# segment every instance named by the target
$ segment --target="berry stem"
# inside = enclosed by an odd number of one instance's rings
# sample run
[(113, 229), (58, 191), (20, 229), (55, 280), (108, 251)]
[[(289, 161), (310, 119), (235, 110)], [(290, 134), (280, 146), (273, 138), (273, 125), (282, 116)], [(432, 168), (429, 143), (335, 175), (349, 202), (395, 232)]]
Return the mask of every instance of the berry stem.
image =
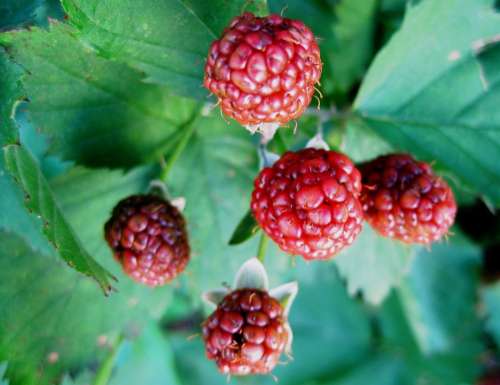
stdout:
[(122, 343), (124, 339), (124, 335), (120, 334), (116, 339), (111, 348), (111, 349), (99, 368), (96, 374), (93, 385), (107, 385), (111, 376), (117, 354)]
[(265, 256), (269, 240), (269, 238), (263, 233), (262, 232), (261, 237), (259, 243), (257, 254), (257, 258), (260, 262), (264, 263)]
[(197, 112), (192, 115), (192, 117), (179, 129), (184, 130), (174, 150), (166, 161), (164, 162), (162, 170), (159, 176), (159, 179), (166, 183), (169, 173), (180, 156), (189, 141), (189, 140), (194, 132), (195, 126), (195, 121), (199, 115)]

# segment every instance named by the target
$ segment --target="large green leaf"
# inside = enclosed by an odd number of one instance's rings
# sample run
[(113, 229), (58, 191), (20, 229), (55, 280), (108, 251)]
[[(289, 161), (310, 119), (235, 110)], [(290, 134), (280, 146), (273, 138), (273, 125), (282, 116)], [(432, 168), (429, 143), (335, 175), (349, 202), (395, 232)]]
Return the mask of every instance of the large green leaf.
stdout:
[(109, 298), (102, 296), (97, 287), (88, 279), (69, 268), (54, 256), (33, 251), (20, 237), (0, 231), (0, 290), (2, 301), (0, 308), (0, 360), (9, 360), (7, 375), (11, 385), (46, 385), (53, 382), (62, 372), (88, 364), (105, 352), (106, 341), (111, 341), (119, 330), (135, 330), (152, 317), (159, 317), (170, 299), (171, 292), (168, 288), (152, 290), (128, 281), (120, 282), (119, 291)]
[(400, 378), (398, 384), (411, 385), (425, 384), (432, 385), (444, 385), (473, 384), (477, 374), (477, 350), (468, 351), (471, 345), (459, 346), (450, 351), (432, 354), (422, 354), (415, 341), (405, 313), (397, 295), (393, 293), (384, 304), (378, 316), (381, 328), (380, 349), (391, 357), (393, 361), (399, 361), (402, 365)]
[(413, 248), (400, 242), (385, 238), (379, 235), (366, 224), (363, 230), (355, 242), (334, 259), (342, 276), (346, 279), (348, 289), (351, 295), (361, 293), (365, 300), (374, 304), (380, 304), (394, 286), (398, 286), (405, 274), (409, 272), (414, 252)]
[(122, 347), (118, 357), (115, 372), (109, 382), (109, 385), (135, 385), (143, 383), (150, 385), (180, 385), (181, 382), (176, 372), (173, 353), (168, 340), (156, 324), (150, 323), (142, 332), (140, 336), (134, 341), (126, 341)]
[(101, 55), (124, 61), (146, 73), (148, 81), (157, 82), (168, 85), (175, 93), (186, 96), (201, 98), (208, 94), (202, 89), (203, 67), (210, 43), (217, 38), (231, 18), (239, 14), (245, 9), (253, 10), (266, 8), (266, 2), (262, 0), (251, 2), (243, 0), (231, 1), (219, 0), (207, 2), (200, 0), (157, 0), (153, 1), (121, 0), (62, 0), (63, 5), (69, 17), (69, 21), (80, 30), (80, 36), (98, 49)]
[(498, 62), (500, 55), (500, 45), (494, 43), (500, 33), (499, 15), (493, 7), (493, 0), (428, 0), (410, 8), (401, 29), (378, 55), (370, 69), (355, 102), (355, 108), (365, 121), (396, 148), (409, 151), (421, 159), (435, 161), (438, 166), (447, 168), (466, 184), (496, 204), (500, 204), (500, 112), (498, 105), (500, 98), (500, 69)]
[(36, 16), (36, 11), (42, 4), (45, 0), (3, 0), (0, 6), (0, 31), (28, 24), (35, 20)]
[(21, 97), (22, 93), (19, 78), (21, 74), (21, 70), (15, 65), (7, 59), (7, 56), (2, 48), (0, 48), (0, 146), (9, 143), (15, 143), (18, 138), (18, 135), (13, 118), (14, 110), (16, 103)]
[[(477, 300), (478, 277), (476, 272), (478, 268), (480, 253), (479, 249), (457, 236), (448, 244), (435, 244), (430, 251), (421, 250), (416, 257), (410, 274), (400, 289), (399, 293), (417, 342), (424, 353), (438, 353), (452, 351), (456, 348), (464, 349), (465, 343), (479, 340), (479, 324), (474, 310)], [(479, 348), (473, 344), (467, 348), (471, 353)], [(450, 295), (450, 283), (452, 283), (453, 295)]]
[(482, 289), (481, 295), (483, 303), (485, 308), (486, 324), (486, 329), (491, 335), (498, 346), (500, 346), (500, 283), (493, 284)]
[(74, 160), (82, 164), (93, 166), (129, 166), (145, 161), (156, 160), (168, 150), (176, 140), (176, 133), (192, 115), (196, 103), (172, 96), (164, 87), (146, 84), (141, 81), (141, 75), (125, 65), (103, 59), (77, 41), (72, 35), (75, 31), (63, 24), (55, 24), (48, 31), (37, 29), (9, 33), (0, 35), (0, 42), (7, 46), (9, 54), (28, 71), (23, 80), (24, 89), (30, 101), (28, 107), (29, 113), (36, 127), (50, 136), (52, 152), (61, 153), (65, 159)]
[(49, 253), (53, 251), (42, 232), (42, 222), (37, 218), (29, 213), (25, 207), (23, 191), (19, 185), (15, 183), (9, 173), (5, 168), (5, 159), (0, 155), (0, 191), (2, 192), (0, 202), (0, 230), (17, 234), (34, 249), (45, 253)]
[(25, 195), (26, 207), (37, 215), (42, 221), (45, 235), (61, 256), (70, 266), (78, 271), (95, 279), (105, 293), (108, 294), (112, 287), (110, 281), (113, 277), (110, 273), (94, 260), (84, 247), (76, 234), (65, 218), (52, 192), (35, 159), (25, 148), (19, 145), (7, 145), (4, 149), (6, 168), (18, 183), (22, 189)]
[(335, 14), (337, 19), (335, 24), (334, 31), (337, 43), (333, 52), (327, 54), (331, 56), (331, 73), (334, 74), (335, 88), (339, 91), (344, 93), (348, 92), (355, 83), (360, 80), (372, 55), (375, 24), (375, 17), (378, 1), (376, 0), (342, 0), (336, 5)]

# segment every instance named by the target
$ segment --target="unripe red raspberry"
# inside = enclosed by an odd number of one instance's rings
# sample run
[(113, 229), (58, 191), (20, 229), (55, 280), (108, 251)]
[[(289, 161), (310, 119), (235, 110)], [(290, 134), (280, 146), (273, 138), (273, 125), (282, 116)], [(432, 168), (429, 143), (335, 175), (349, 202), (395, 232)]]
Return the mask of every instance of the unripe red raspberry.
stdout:
[(251, 203), (251, 208), (254, 216), (262, 229), (287, 253), (300, 255), (309, 260), (331, 258), (347, 245), (351, 244), (360, 232), (362, 227), (362, 210), (358, 199), (361, 189), (361, 175), (349, 158), (337, 152), (311, 148), (307, 148), (297, 152), (287, 152), (271, 167), (264, 168), (255, 180)]
[(112, 250), (115, 258), (122, 266), (125, 273), (135, 280), (152, 287), (162, 285), (170, 281), (184, 270), (189, 260), (190, 251), (184, 218), (178, 210), (167, 201), (157, 195), (135, 195), (121, 200), (113, 210), (111, 217), (105, 225), (105, 238)]
[(299, 117), (310, 103), (315, 91), (314, 87), (319, 81), (322, 69), (319, 49), (313, 34), (301, 21), (288, 19), (275, 14), (265, 17), (257, 17), (250, 13), (245, 13), (232, 20), (220, 39), (213, 42), (210, 48), (205, 68), (204, 86), (218, 97), (223, 112), (254, 131), (263, 129), (268, 124), (282, 125)]
[(206, 319), (202, 326), (206, 352), (208, 358), (215, 361), (221, 373), (235, 375), (264, 374), (268, 373), (275, 367), (286, 347), (290, 336), (287, 322), (281, 304), (265, 291), (257, 289), (238, 289), (226, 295), (215, 311)]
[(363, 185), (361, 200), (366, 220), (382, 235), (400, 240), (406, 243), (418, 243), (427, 244), (438, 240), (448, 232), (449, 227), (453, 224), (457, 208), (452, 190), (444, 180), (434, 174), (429, 164), (417, 161), (407, 154), (394, 154), (380, 157), (361, 166)]

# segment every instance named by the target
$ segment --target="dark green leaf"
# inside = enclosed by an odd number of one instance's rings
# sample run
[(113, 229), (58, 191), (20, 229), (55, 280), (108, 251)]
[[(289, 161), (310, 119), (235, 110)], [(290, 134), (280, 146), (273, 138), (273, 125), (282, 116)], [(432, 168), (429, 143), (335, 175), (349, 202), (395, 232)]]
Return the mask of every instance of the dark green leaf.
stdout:
[(111, 289), (110, 279), (114, 277), (92, 258), (82, 245), (80, 240), (66, 220), (58, 205), (48, 184), (31, 154), (20, 145), (9, 145), (4, 148), (6, 167), (25, 193), (26, 207), (40, 217), (43, 222), (44, 233), (63, 259), (72, 267), (78, 271), (95, 279), (107, 295)]
[(41, 6), (44, 0), (2, 0), (0, 7), (0, 31), (22, 26), (33, 22), (36, 17), (36, 9)]
[(173, 91), (181, 95), (200, 98), (204, 97), (207, 93), (202, 87), (203, 69), (209, 46), (219, 35), (232, 18), (246, 9), (252, 10), (265, 8), (266, 2), (262, 0), (251, 2), (244, 0), (231, 1), (221, 0), (212, 1), (192, 0), (183, 1), (171, 0), (154, 1), (120, 0), (63, 0), (62, 2), (71, 23), (80, 30), (80, 36), (97, 48), (101, 55), (123, 61), (144, 72), (149, 82), (157, 82), (168, 85)]
[(249, 210), (239, 223), (233, 233), (229, 241), (229, 245), (237, 245), (244, 242), (254, 236), (258, 231), (259, 227), (251, 211)]
[(18, 133), (13, 118), (16, 102), (21, 98), (22, 94), (19, 78), (21, 74), (21, 70), (15, 65), (7, 59), (7, 55), (0, 46), (0, 145), (15, 143), (18, 139)]
[(483, 304), (484, 302), (486, 317), (486, 329), (491, 335), (494, 339), (497, 345), (500, 346), (500, 283), (496, 283), (483, 289), (481, 293)]
[(2, 302), (0, 308), (0, 360), (9, 360), (7, 375), (13, 385), (51, 385), (63, 372), (89, 363), (106, 353), (107, 343), (115, 338), (117, 331), (138, 330), (148, 319), (160, 317), (171, 297), (169, 288), (152, 290), (126, 280), (118, 284), (119, 291), (110, 297), (104, 297), (92, 281), (70, 269), (55, 256), (43, 254), (34, 251), (15, 235), (0, 232), (0, 291), (2, 295)]
[(121, 349), (117, 361), (115, 372), (109, 382), (109, 385), (135, 385), (142, 384), (158, 385), (162, 384), (169, 385), (180, 385), (181, 382), (176, 372), (174, 357), (169, 341), (162, 333), (158, 326), (151, 322), (142, 332), (140, 336), (134, 341), (126, 341), (124, 345)]
[[(500, 98), (500, 68), (497, 64), (500, 46), (492, 43), (500, 35), (500, 25), (491, 0), (453, 0), (446, 2), (438, 0), (428, 0), (410, 8), (401, 29), (377, 57), (367, 75), (355, 103), (355, 107), (367, 124), (396, 148), (411, 152), (420, 159), (436, 162), (438, 167), (446, 168), (479, 194), (500, 205), (500, 110), (497, 105)], [(428, 36), (433, 36), (431, 44)]]
[(64, 158), (91, 166), (128, 167), (140, 162), (157, 160), (175, 143), (179, 128), (190, 119), (196, 106), (194, 102), (174, 97), (163, 87), (142, 83), (140, 74), (122, 64), (103, 59), (77, 41), (72, 35), (75, 31), (63, 24), (56, 24), (48, 31), (37, 29), (0, 35), (0, 43), (3, 39), (15, 61), (22, 64), (29, 72), (22, 81), (30, 102), (27, 109), (35, 125), (51, 138), (51, 151), (62, 154)]

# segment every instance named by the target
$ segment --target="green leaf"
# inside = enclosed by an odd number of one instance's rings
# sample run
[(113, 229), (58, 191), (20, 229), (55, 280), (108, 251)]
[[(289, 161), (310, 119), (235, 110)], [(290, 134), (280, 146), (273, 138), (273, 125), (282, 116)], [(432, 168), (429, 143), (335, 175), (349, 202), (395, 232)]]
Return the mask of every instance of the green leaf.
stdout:
[(436, 162), (437, 166), (450, 170), (465, 184), (474, 188), (477, 193), (500, 205), (500, 164), (498, 154), (500, 150), (500, 110), (498, 110), (500, 70), (497, 64), (500, 53), (500, 45), (495, 43), (500, 33), (500, 25), (491, 0), (428, 0), (409, 8), (401, 29), (378, 55), (370, 69), (355, 102), (355, 107), (366, 123), (397, 149), (409, 151), (420, 159)]
[(29, 24), (33, 22), (36, 17), (35, 13), (38, 7), (40, 7), (44, 0), (3, 0), (0, 6), (0, 31)]
[(229, 241), (229, 245), (237, 245), (244, 242), (254, 236), (259, 231), (259, 227), (251, 211), (249, 210), (242, 219), (237, 226), (232, 235)]
[(482, 301), (485, 307), (486, 329), (491, 335), (495, 341), (500, 347), (500, 281), (494, 284), (486, 287), (481, 291), (481, 295)]
[(17, 234), (35, 250), (45, 253), (49, 253), (53, 252), (53, 248), (48, 244), (47, 239), (43, 234), (43, 229), (41, 221), (33, 215), (28, 212), (25, 206), (23, 191), (20, 186), (16, 184), (5, 167), (5, 161), (3, 156), (0, 156), (0, 190), (2, 194), (0, 201), (0, 230)]
[(0, 48), (0, 145), (15, 143), (18, 139), (17, 129), (14, 122), (13, 117), (15, 106), (22, 95), (21, 87), (19, 82), (19, 78), (21, 74), (21, 70), (15, 65), (7, 59), (7, 56), (2, 48)]
[(205, 60), (210, 43), (217, 38), (232, 17), (238, 15), (245, 9), (262, 11), (266, 3), (262, 0), (251, 2), (244, 0), (231, 1), (219, 0), (209, 2), (198, 0), (179, 1), (175, 0), (151, 1), (139, 0), (62, 0), (63, 5), (71, 23), (79, 29), (81, 38), (91, 43), (103, 56), (123, 61), (144, 72), (148, 82), (156, 82), (167, 85), (175, 92), (181, 95), (200, 98), (204, 97), (207, 93), (202, 87)]
[(122, 348), (118, 357), (118, 361), (114, 374), (109, 382), (109, 385), (135, 385), (143, 383), (152, 385), (157, 384), (180, 385), (181, 382), (176, 372), (176, 367), (172, 350), (170, 346), (170, 342), (156, 324), (150, 322), (135, 341), (127, 341)]
[(403, 385), (402, 372), (402, 360), (393, 358), (388, 355), (379, 354), (380, 355), (362, 362), (346, 374), (337, 379), (319, 383), (322, 385), (365, 385), (373, 382), (374, 374), (376, 373), (377, 380), (376, 381), (377, 385)]
[[(0, 360), (9, 360), (7, 375), (13, 385), (47, 385), (54, 382), (63, 372), (88, 364), (105, 353), (107, 341), (113, 341), (118, 331), (138, 330), (148, 319), (160, 317), (171, 297), (171, 290), (165, 288), (154, 290), (138, 285), (129, 280), (118, 283), (119, 291), (110, 297), (104, 297), (92, 281), (70, 269), (55, 256), (34, 252), (20, 237), (0, 231), (0, 291), (2, 298), (0, 309)], [(85, 202), (88, 211), (90, 206)]]
[(41, 217), (44, 224), (44, 233), (63, 259), (74, 269), (95, 279), (106, 295), (112, 289), (110, 279), (114, 278), (111, 274), (93, 259), (83, 246), (61, 211), (55, 198), (36, 161), (29, 152), (19, 145), (9, 145), (4, 148), (5, 161), (7, 169), (22, 188), (26, 196), (26, 207)]
[[(420, 349), (414, 338), (414, 333), (408, 322), (409, 314), (405, 312), (404, 308), (397, 294), (393, 293), (384, 304), (377, 316), (377, 323), (381, 337), (380, 342), (382, 351), (390, 354), (394, 360), (401, 362), (403, 375), (399, 383), (411, 385), (421, 384), (440, 385), (474, 384), (479, 374), (477, 358), (480, 352), (480, 341), (479, 336), (475, 335), (473, 340), (468, 339), (473, 333), (458, 337), (455, 344), (445, 351), (424, 353)], [(440, 318), (445, 308), (441, 307), (436, 314), (436, 318)], [(469, 308), (469, 314), (467, 320), (473, 318), (474, 314)], [(428, 290), (432, 290), (432, 285), (437, 283), (429, 282)], [(467, 324), (476, 330), (476, 325)], [(449, 262), (441, 268), (446, 269)], [(449, 291), (446, 296), (450, 297)]]
[(334, 32), (336, 40), (336, 46), (333, 52), (326, 52), (331, 56), (330, 63), (331, 71), (334, 75), (335, 85), (336, 90), (343, 93), (347, 93), (353, 85), (360, 80), (372, 55), (375, 24), (375, 17), (378, 0), (342, 0), (337, 3), (335, 9), (336, 21), (334, 27)]
[(341, 151), (346, 153), (354, 162), (358, 163), (372, 160), (378, 156), (394, 152), (393, 148), (384, 140), (369, 126), (362, 121), (358, 120), (349, 120), (346, 125), (344, 134), (342, 136), (342, 142), (340, 147)]
[(359, 236), (351, 246), (337, 256), (334, 260), (341, 274), (346, 280), (349, 293), (353, 295), (361, 293), (366, 301), (379, 305), (389, 293), (392, 287), (399, 285), (404, 275), (408, 273), (413, 259), (414, 250), (407, 245), (379, 235), (366, 224)]
[[(478, 283), (477, 271), (480, 258), (480, 250), (458, 236), (454, 236), (453, 240), (448, 244), (433, 244), (431, 251), (420, 250), (414, 261), (411, 272), (399, 290), (399, 294), (408, 319), (420, 349), (426, 354), (435, 353), (452, 352), (456, 349), (466, 350), (464, 345), (473, 340), (472, 346), (468, 346), (471, 355), (479, 349), (475, 344), (480, 338), (479, 324), (474, 309), (477, 301), (476, 294)], [(453, 281), (453, 295), (450, 295), (450, 285)]]
[(51, 153), (59, 153), (65, 158), (88, 166), (127, 167), (147, 161), (156, 161), (175, 144), (183, 124), (189, 121), (197, 106), (194, 102), (173, 96), (163, 87), (143, 83), (139, 73), (122, 64), (104, 59), (79, 43), (72, 35), (75, 31), (64, 24), (55, 24), (47, 31), (36, 29), (0, 35), (0, 41), (4, 41), (10, 55), (28, 71), (22, 81), (29, 100), (28, 112), (36, 127), (48, 135), (51, 141)]

